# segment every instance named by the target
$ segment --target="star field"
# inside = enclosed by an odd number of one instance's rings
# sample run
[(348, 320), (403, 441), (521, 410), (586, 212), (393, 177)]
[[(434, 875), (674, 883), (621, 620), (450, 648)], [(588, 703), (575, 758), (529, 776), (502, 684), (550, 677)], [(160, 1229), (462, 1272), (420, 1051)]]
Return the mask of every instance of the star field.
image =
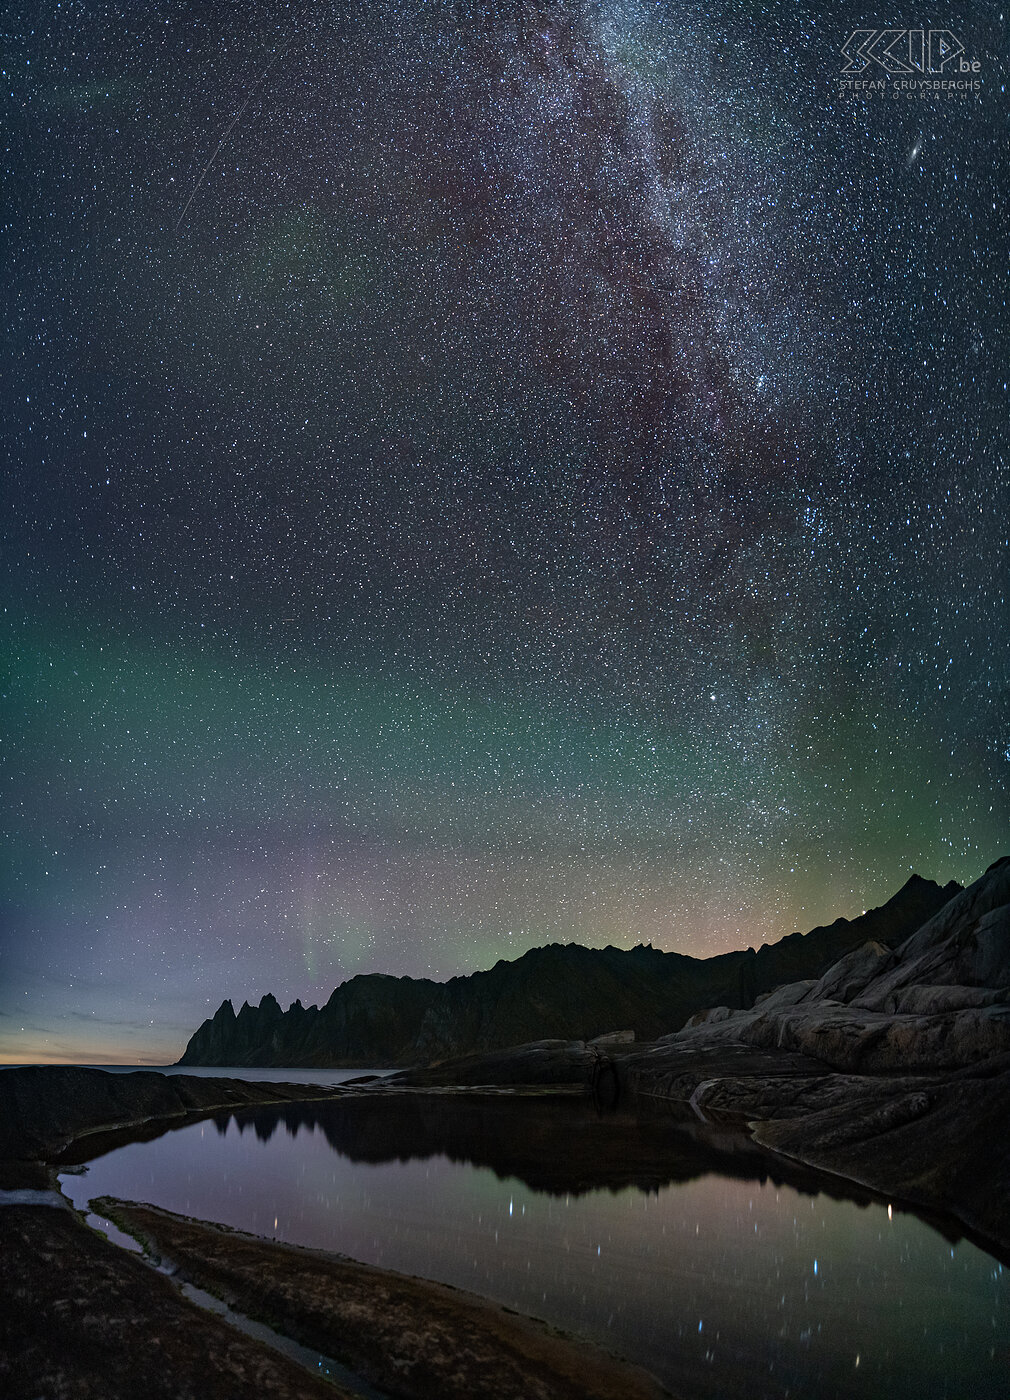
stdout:
[(941, 881), (972, 878), (1006, 848), (1010, 746), (1008, 639), (1006, 14), (994, 3), (940, 16), (980, 63), (980, 92), (900, 100), (839, 91), (840, 49), (855, 26), (878, 21), (847, 3), (437, 3), (198, 5), (179, 1), (135, 8), (61, 2), (14, 15), (4, 39), (8, 365), (3, 414), (12, 488), (5, 516), (4, 704), (9, 720), (0, 977), (0, 1059), (167, 1060), (222, 997), (317, 1001), (358, 970), (450, 977), (550, 941), (655, 945), (704, 957), (880, 904), (915, 870)]

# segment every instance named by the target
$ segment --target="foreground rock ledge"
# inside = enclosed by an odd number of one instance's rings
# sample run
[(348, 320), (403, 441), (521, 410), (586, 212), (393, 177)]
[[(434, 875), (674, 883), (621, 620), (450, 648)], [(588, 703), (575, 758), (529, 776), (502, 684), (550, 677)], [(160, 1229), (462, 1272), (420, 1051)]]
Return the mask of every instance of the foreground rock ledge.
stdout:
[(542, 1323), (458, 1289), (362, 1264), (338, 1255), (270, 1241), (232, 1229), (193, 1220), (150, 1206), (100, 1197), (94, 1207), (140, 1239), (156, 1255), (169, 1258), (183, 1278), (219, 1296), (241, 1312), (342, 1363), (391, 1396), (411, 1400), (470, 1400), (481, 1395), (501, 1400), (656, 1400), (667, 1394), (653, 1377), (592, 1345), (567, 1337)]
[(85, 1227), (69, 1209), (35, 1206), (0, 1207), (0, 1255), (3, 1261), (0, 1307), (0, 1394), (9, 1400), (207, 1400), (341, 1400), (349, 1394), (187, 1301), (166, 1277)]
[[(48, 1067), (0, 1071), (0, 1190), (48, 1198), (48, 1203), (0, 1205), (0, 1392), (6, 1400), (218, 1399), (302, 1400), (348, 1393), (189, 1302), (168, 1279), (86, 1227), (53, 1190), (56, 1165), (222, 1111), (271, 1106), (314, 1105), (355, 1094), (348, 1086), (314, 1090), (297, 1085)], [(150, 1207), (118, 1202), (105, 1207), (182, 1266), (185, 1275), (289, 1336), (369, 1377), (387, 1395), (408, 1400), (485, 1396), (511, 1400), (656, 1400), (666, 1393), (649, 1374), (471, 1294), (340, 1259), (181, 1219)]]

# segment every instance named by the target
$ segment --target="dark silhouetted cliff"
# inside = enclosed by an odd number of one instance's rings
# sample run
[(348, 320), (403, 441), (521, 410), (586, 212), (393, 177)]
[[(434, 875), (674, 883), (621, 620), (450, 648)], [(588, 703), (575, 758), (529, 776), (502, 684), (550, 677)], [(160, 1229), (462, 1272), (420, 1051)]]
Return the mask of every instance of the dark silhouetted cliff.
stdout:
[(677, 1030), (695, 1013), (714, 1004), (737, 1009), (751, 1007), (756, 997), (780, 984), (823, 975), (841, 956), (871, 940), (893, 948), (906, 939), (961, 889), (954, 881), (943, 887), (914, 875), (889, 902), (853, 920), (839, 919), (829, 926), (791, 935), (775, 943), (702, 960), (650, 947), (589, 949), (575, 944), (534, 948), (513, 962), (499, 961), (491, 970), (440, 982), (382, 975), (357, 976), (337, 987), (323, 1008), (304, 1007), (297, 1000), (285, 1013), (271, 994), (254, 1007), (244, 1003), (237, 1016), (229, 1000), (193, 1034), (179, 1064), (293, 1067), (412, 1064), (548, 1038), (587, 1039), (617, 1028), (632, 1028), (639, 1039), (651, 1039)]

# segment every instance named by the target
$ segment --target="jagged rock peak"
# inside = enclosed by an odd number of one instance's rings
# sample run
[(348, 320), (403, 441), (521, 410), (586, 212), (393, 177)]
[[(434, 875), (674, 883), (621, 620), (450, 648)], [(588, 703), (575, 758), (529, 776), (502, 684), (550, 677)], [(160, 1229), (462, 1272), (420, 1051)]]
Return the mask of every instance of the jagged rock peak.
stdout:
[[(758, 952), (740, 950), (704, 960), (642, 944), (629, 949), (556, 943), (527, 951), (511, 963), (500, 959), (492, 970), (454, 977), (445, 982), (377, 974), (359, 974), (337, 986), (322, 1009), (306, 1009), (296, 1002), (284, 1013), (269, 994), (254, 1009), (245, 1004), (233, 1022), (226, 1011), (196, 1031), (182, 1059), (188, 1064), (307, 1066), (415, 1064), (553, 1038), (583, 1042), (622, 1026), (644, 1041), (674, 1032), (702, 1007), (751, 1008), (759, 996), (783, 985), (803, 981), (811, 988), (839, 959), (869, 942), (892, 950), (939, 912), (951, 892), (917, 876), (886, 904), (856, 918), (763, 945)], [(856, 960), (845, 984), (851, 983), (863, 964)]]
[[(905, 939), (872, 939), (844, 954), (813, 984), (798, 979), (747, 1009), (714, 1011), (670, 1040), (697, 1048), (732, 1044), (798, 1052), (846, 1073), (937, 1071), (967, 1066), (1010, 1054), (1010, 859), (1002, 858), (964, 890), (951, 881), (955, 891)], [(886, 921), (893, 928), (908, 905), (918, 906), (920, 889), (928, 889), (931, 901), (950, 892), (920, 881), (912, 892), (916, 898), (892, 907)], [(865, 927), (882, 912), (875, 911), (861, 921)]]

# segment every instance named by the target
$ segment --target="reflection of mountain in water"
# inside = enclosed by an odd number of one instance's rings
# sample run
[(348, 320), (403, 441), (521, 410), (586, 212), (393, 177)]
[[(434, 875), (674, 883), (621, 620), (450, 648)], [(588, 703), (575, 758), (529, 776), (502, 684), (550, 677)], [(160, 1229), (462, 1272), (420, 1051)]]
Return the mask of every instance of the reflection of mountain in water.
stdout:
[[(334, 1151), (357, 1163), (378, 1164), (439, 1156), (493, 1170), (499, 1178), (515, 1177), (535, 1191), (559, 1195), (577, 1195), (598, 1189), (656, 1191), (670, 1184), (687, 1182), (713, 1172), (734, 1178), (789, 1185), (804, 1192), (867, 1203), (877, 1198), (855, 1185), (823, 1176), (796, 1163), (771, 1156), (741, 1133), (688, 1124), (661, 1110), (642, 1113), (626, 1111), (600, 1116), (586, 1101), (558, 1099), (469, 1099), (459, 1095), (413, 1095), (351, 1098), (339, 1103), (288, 1105), (241, 1112), (233, 1116), (240, 1131), (250, 1131), (266, 1143), (282, 1128), (293, 1138), (301, 1129), (321, 1131)], [(213, 1120), (223, 1135), (233, 1115), (225, 1113)]]

